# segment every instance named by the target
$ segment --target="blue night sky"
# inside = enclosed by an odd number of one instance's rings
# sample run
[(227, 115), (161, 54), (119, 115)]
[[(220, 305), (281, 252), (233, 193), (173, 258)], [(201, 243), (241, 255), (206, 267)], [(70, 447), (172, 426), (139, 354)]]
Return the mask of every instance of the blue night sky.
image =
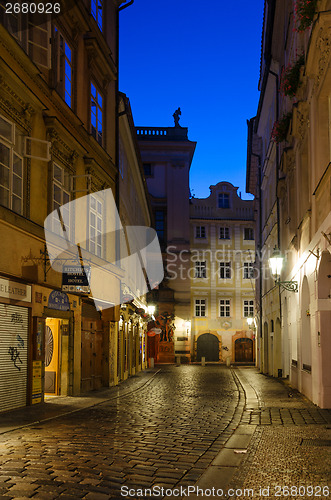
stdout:
[(120, 13), (120, 88), (130, 99), (134, 119), (136, 126), (174, 126), (172, 115), (179, 106), (182, 112), (180, 125), (189, 128), (189, 139), (198, 142), (191, 168), (190, 187), (196, 197), (209, 197), (209, 186), (224, 180), (229, 181), (238, 186), (244, 198), (249, 198), (245, 193), (247, 127), (246, 120), (256, 115), (259, 94), (257, 89), (259, 73), (263, 9), (263, 0), (239, 0), (235, 1), (215, 0), (204, 2), (196, 0), (135, 0), (132, 5)]

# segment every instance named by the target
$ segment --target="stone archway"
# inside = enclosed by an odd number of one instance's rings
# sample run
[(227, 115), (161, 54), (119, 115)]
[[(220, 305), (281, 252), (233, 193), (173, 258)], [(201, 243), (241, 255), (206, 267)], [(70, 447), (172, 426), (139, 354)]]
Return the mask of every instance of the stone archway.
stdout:
[(329, 251), (323, 251), (321, 257), (318, 273), (317, 285), (319, 310), (317, 311), (318, 317), (318, 336), (317, 341), (319, 357), (318, 355), (319, 362), (316, 368), (319, 372), (320, 401), (318, 403), (321, 408), (331, 408), (331, 371), (329, 367), (330, 363), (331, 341), (330, 331), (331, 317), (331, 302), (330, 298), (331, 280), (331, 255)]
[(197, 361), (201, 361), (201, 358), (204, 357), (206, 362), (219, 362), (219, 340), (216, 335), (210, 333), (206, 333), (199, 336), (197, 340)]
[(264, 323), (263, 334), (263, 365), (262, 372), (266, 374), (268, 374), (268, 365), (269, 355), (268, 351), (269, 347), (268, 338), (269, 333), (268, 332), (268, 323), (266, 322)]

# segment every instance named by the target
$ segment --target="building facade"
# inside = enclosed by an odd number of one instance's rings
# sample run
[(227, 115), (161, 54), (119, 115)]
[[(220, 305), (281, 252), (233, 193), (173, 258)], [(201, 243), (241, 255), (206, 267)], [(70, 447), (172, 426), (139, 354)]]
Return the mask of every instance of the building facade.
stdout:
[[(258, 234), (257, 257), (262, 277), (257, 290), (257, 315), (260, 351), (258, 362), (262, 371), (273, 376), (289, 377), (290, 383), (320, 407), (326, 408), (331, 406), (331, 371), (327, 360), (330, 347), (331, 302), (330, 297), (331, 257), (331, 219), (330, 168), (331, 152), (330, 129), (331, 103), (330, 84), (331, 79), (330, 60), (331, 2), (326, 0), (311, 1), (298, 0), (289, 2), (275, 1), (265, 2), (261, 65), (259, 88), (261, 92), (256, 118), (249, 120), (247, 175), (247, 190), (257, 196), (256, 209), (256, 226)], [(268, 268), (268, 260), (275, 246), (284, 258), (284, 265), (276, 283)]]
[[(173, 319), (175, 329), (173, 362), (175, 355), (182, 355), (183, 347), (181, 341), (177, 342), (177, 338), (187, 337), (188, 322), (190, 318), (190, 293), (189, 260), (181, 261), (180, 256), (190, 252), (189, 197), (189, 172), (195, 149), (196, 143), (188, 140), (188, 129), (180, 126), (177, 122), (174, 127), (137, 127), (137, 137), (154, 218), (155, 229), (158, 235), (163, 255), (165, 270), (165, 279), (159, 288), (150, 297), (157, 305), (157, 315), (167, 314)], [(149, 341), (156, 344), (151, 348), (150, 357), (157, 357), (158, 338)]]
[[(1, 316), (0, 381), (0, 411), (43, 401), (44, 394), (74, 395), (114, 383), (125, 377), (124, 372), (144, 367), (139, 339), (126, 355), (134, 369), (126, 370), (121, 367), (118, 377), (117, 348), (113, 337), (119, 336), (120, 310), (126, 273), (118, 262), (121, 255), (121, 243), (118, 235), (119, 181), (119, 129), (117, 80), (118, 60), (118, 12), (123, 2), (96, 2), (81, 0), (65, 4), (67, 8), (60, 15), (42, 18), (24, 13), (6, 13), (3, 4), (0, 8), (1, 79), (0, 112), (0, 312)], [(142, 214), (135, 222), (149, 225), (148, 208), (144, 199), (143, 182), (134, 159), (130, 160), (139, 198), (138, 207)], [(136, 153), (125, 133), (121, 139), (132, 155)], [(132, 331), (138, 331), (137, 321), (130, 326)]]
[(190, 347), (192, 359), (200, 361), (203, 356), (206, 361), (247, 363), (255, 361), (255, 338), (254, 333), (247, 323), (247, 318), (254, 315), (255, 254), (253, 201), (243, 200), (238, 196), (236, 187), (227, 182), (222, 182), (210, 187), (210, 197), (203, 199), (192, 198), (190, 205), (190, 256), (191, 266), (190, 270), (191, 290), (191, 324)]

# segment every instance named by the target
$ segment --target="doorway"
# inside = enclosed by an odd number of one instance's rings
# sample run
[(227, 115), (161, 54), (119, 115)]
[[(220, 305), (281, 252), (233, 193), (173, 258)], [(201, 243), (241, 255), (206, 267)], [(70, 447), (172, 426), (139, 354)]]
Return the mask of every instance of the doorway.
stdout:
[(248, 338), (240, 338), (235, 341), (235, 362), (249, 363), (253, 362), (253, 343), (252, 339)]
[(204, 357), (206, 362), (219, 362), (219, 342), (218, 338), (214, 335), (209, 333), (205, 333), (200, 336), (197, 340), (197, 361), (201, 361), (201, 358)]
[(60, 329), (60, 319), (54, 318), (46, 318), (45, 341), (45, 394), (58, 395), (60, 392), (59, 376), (60, 370), (60, 347), (59, 345), (60, 337), (59, 333)]

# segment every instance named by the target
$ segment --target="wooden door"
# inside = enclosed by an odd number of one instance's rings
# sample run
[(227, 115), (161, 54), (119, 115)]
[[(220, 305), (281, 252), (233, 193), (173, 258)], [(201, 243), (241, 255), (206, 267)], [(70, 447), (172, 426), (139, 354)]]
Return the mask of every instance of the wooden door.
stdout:
[(206, 363), (207, 361), (212, 362), (212, 361), (219, 362), (219, 341), (216, 336), (209, 333), (207, 333), (200, 336), (197, 341), (197, 361), (201, 361), (201, 357), (205, 357)]
[(247, 338), (240, 338), (235, 341), (235, 361), (238, 362), (253, 362), (253, 342), (251, 339)]

